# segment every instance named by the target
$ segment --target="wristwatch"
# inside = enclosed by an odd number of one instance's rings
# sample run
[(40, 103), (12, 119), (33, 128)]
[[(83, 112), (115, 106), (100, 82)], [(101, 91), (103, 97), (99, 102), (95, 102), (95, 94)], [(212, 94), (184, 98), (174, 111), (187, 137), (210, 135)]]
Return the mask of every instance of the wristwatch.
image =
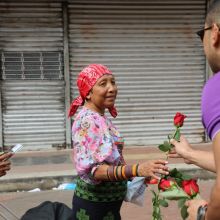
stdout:
[(203, 206), (201, 206), (198, 208), (197, 215), (197, 220), (205, 220), (205, 214), (207, 210), (207, 205)]

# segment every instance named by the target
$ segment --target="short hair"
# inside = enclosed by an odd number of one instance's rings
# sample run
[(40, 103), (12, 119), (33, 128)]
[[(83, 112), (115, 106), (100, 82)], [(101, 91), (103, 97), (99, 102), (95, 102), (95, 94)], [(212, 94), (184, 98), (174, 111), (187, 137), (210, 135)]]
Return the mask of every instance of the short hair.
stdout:
[(207, 12), (206, 21), (207, 25), (209, 26), (213, 24), (214, 23), (219, 23), (220, 25), (220, 0), (214, 0), (212, 4), (210, 6)]

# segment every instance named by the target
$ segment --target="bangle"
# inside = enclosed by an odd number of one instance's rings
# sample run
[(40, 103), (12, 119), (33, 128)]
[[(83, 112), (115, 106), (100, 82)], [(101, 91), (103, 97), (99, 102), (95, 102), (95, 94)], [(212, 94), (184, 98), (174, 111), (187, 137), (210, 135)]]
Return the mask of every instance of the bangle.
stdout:
[(138, 172), (138, 168), (139, 164), (136, 164), (132, 165), (120, 165), (118, 166), (110, 165), (107, 169), (106, 175), (109, 181), (114, 181), (127, 180), (133, 177), (139, 176)]
[(136, 169), (136, 176), (139, 176), (138, 170), (139, 164), (137, 164)]
[(198, 208), (197, 215), (197, 220), (205, 220), (205, 216), (207, 209), (207, 205), (203, 206), (201, 206)]
[(95, 174), (95, 173), (100, 165), (97, 165), (93, 167), (90, 173), (93, 178), (94, 178)]
[(115, 172), (116, 175), (115, 176), (116, 180), (119, 180), (119, 176), (118, 171), (119, 166), (116, 166), (115, 169), (116, 169)]
[(107, 177), (109, 181), (110, 179), (109, 172), (109, 168), (107, 168)]
[(132, 177), (138, 176), (137, 175), (136, 170), (137, 164), (133, 164), (135, 165), (132, 165)]
[(125, 173), (126, 179), (131, 179), (129, 178), (133, 177), (132, 172), (132, 166), (130, 165), (126, 165), (125, 168)]
[(127, 178), (125, 174), (125, 165), (123, 165), (121, 169), (121, 175), (124, 180), (128, 179)]
[(107, 172), (108, 176), (110, 181), (115, 181), (115, 179), (114, 170), (115, 166), (109, 166)]

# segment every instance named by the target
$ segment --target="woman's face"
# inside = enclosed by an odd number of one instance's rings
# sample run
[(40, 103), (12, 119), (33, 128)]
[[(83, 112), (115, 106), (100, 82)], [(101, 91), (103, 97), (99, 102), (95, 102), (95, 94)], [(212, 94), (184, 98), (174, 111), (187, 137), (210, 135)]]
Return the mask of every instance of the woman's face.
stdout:
[(87, 97), (87, 102), (92, 109), (102, 114), (103, 114), (106, 108), (108, 108), (113, 107), (116, 99), (117, 93), (117, 87), (114, 76), (112, 75), (106, 74), (99, 78)]

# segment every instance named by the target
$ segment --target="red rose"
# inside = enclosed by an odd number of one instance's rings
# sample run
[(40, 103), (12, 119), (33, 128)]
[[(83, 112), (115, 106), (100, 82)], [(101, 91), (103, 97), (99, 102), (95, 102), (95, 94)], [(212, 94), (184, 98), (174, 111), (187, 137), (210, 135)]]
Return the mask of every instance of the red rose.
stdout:
[(145, 184), (157, 184), (158, 182), (158, 180), (154, 178), (148, 179), (147, 177), (145, 180)]
[(167, 190), (174, 186), (176, 184), (171, 180), (165, 179), (161, 179), (159, 185), (158, 183), (158, 188), (163, 191)]
[(184, 120), (186, 117), (186, 116), (178, 112), (177, 112), (175, 116), (174, 117), (174, 125), (177, 127), (182, 127), (184, 122)]
[(183, 180), (182, 183), (182, 189), (191, 197), (195, 196), (195, 194), (196, 196), (198, 192), (199, 194), (199, 187), (196, 180), (190, 179), (192, 180)]

